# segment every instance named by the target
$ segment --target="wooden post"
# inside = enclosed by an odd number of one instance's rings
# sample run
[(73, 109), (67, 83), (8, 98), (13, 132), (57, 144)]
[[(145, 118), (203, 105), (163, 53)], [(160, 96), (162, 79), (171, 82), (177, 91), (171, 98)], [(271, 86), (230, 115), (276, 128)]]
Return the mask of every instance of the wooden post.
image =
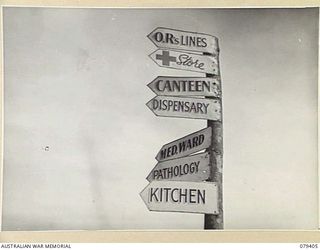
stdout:
[[(207, 126), (212, 128), (212, 142), (211, 146), (207, 150), (210, 155), (210, 178), (206, 181), (216, 182), (218, 187), (218, 206), (219, 212), (217, 215), (213, 214), (205, 214), (204, 219), (204, 229), (224, 229), (223, 210), (223, 134), (222, 117), (223, 119), (222, 112), (222, 93), (220, 85), (220, 92), (221, 114), (221, 121), (217, 121), (207, 120)], [(217, 56), (219, 73), (218, 76), (211, 74), (206, 74), (207, 77), (219, 77), (220, 79), (220, 71), (219, 52), (219, 48)], [(214, 101), (215, 98), (207, 97)], [(203, 54), (212, 56), (213, 55), (205, 53)]]

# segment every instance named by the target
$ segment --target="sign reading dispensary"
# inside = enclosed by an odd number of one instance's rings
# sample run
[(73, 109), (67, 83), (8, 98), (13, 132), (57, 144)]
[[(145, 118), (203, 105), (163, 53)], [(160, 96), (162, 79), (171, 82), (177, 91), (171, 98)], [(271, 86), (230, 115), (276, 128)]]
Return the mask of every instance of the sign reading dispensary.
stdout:
[(146, 104), (157, 116), (172, 117), (188, 118), (193, 119), (221, 120), (221, 106), (219, 100), (213, 100), (201, 98), (174, 97), (166, 96), (156, 96)]

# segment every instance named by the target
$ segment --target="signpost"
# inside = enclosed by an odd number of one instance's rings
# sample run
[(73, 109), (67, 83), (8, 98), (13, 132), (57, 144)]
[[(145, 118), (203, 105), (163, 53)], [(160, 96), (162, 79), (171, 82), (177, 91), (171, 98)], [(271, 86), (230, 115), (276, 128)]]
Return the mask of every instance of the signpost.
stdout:
[(204, 77), (179, 77), (159, 76), (147, 85), (154, 93), (158, 95), (171, 96), (210, 96), (219, 98), (221, 93), (220, 80), (218, 77), (214, 78)]
[(168, 180), (191, 181), (197, 181), (199, 182), (207, 180), (209, 177), (209, 153), (202, 153), (186, 157), (157, 163), (150, 173), (147, 177), (147, 180), (150, 182), (156, 180)]
[(214, 54), (218, 53), (218, 40), (216, 37), (206, 34), (199, 33), (193, 32), (189, 32), (173, 29), (159, 27), (154, 30), (147, 36), (157, 47), (166, 49), (170, 48), (171, 49), (175, 49), (198, 52)]
[(217, 185), (212, 182), (208, 183), (202, 182), (193, 182), (171, 181), (152, 181), (140, 194), (140, 195), (150, 211), (165, 211), (178, 212), (201, 213), (207, 213), (214, 214), (218, 213), (217, 194)]
[(158, 49), (148, 56), (153, 60), (153, 61), (161, 67), (171, 68), (175, 69), (191, 71), (205, 73), (211, 73), (218, 74), (218, 62), (216, 56), (209, 56), (203, 55), (184, 52), (172, 50), (166, 50)]
[[(212, 129), (212, 141), (210, 146), (207, 150), (210, 154), (210, 176), (207, 181), (209, 181), (217, 183), (218, 191), (218, 214), (213, 214), (207, 213), (204, 217), (204, 229), (224, 229), (224, 223), (223, 200), (223, 137), (222, 114), (222, 104), (220, 101), (221, 107), (221, 121), (217, 121), (207, 120), (207, 126)], [(215, 77), (215, 74), (206, 74), (207, 77)], [(211, 96), (206, 98), (211, 99)], [(219, 61), (219, 55), (217, 55), (218, 59)], [(220, 98), (222, 101), (222, 96)]]
[(212, 132), (211, 128), (206, 128), (186, 136), (162, 146), (156, 157), (159, 162), (164, 161), (171, 159), (175, 159), (183, 157), (200, 151), (208, 148), (211, 144), (211, 140)]
[(149, 184), (140, 194), (150, 211), (160, 211), (204, 213), (204, 229), (223, 229), (223, 188), (222, 184), (223, 170), (222, 95), (220, 75), (218, 38), (210, 35), (194, 32), (189, 32), (159, 27), (151, 32), (147, 37), (159, 48), (148, 56), (161, 67), (204, 73), (206, 77), (160, 76), (147, 85), (157, 96), (146, 104), (156, 116), (188, 118), (207, 120), (207, 128), (198, 131), (164, 145), (155, 157), (158, 162), (147, 177)]
[(155, 115), (165, 117), (175, 117), (196, 119), (217, 120), (221, 120), (221, 106), (219, 100), (210, 100), (202, 98), (173, 97), (165, 96), (157, 96), (152, 99), (146, 104)]

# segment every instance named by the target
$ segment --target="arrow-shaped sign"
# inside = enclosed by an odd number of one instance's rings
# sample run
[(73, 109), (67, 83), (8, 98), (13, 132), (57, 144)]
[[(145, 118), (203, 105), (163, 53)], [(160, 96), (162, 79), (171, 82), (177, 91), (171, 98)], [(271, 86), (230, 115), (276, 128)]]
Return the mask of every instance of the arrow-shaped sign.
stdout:
[(140, 194), (141, 197), (150, 211), (158, 211), (181, 212), (199, 213), (214, 214), (218, 214), (217, 184), (213, 182), (193, 182), (171, 181), (152, 181)]
[(160, 162), (165, 161), (171, 159), (175, 159), (183, 157), (200, 151), (209, 147), (211, 143), (211, 139), (212, 131), (211, 127), (209, 127), (198, 131), (164, 145), (157, 154), (156, 159)]
[(150, 182), (156, 180), (169, 180), (190, 181), (199, 182), (207, 180), (209, 177), (209, 153), (202, 153), (182, 158), (171, 160), (161, 162), (157, 163), (148, 176), (147, 179)]
[(152, 91), (158, 95), (175, 96), (208, 96), (220, 98), (221, 96), (221, 91), (220, 82), (219, 78), (191, 77), (175, 77), (163, 76), (159, 76), (147, 85)]
[(214, 100), (212, 99), (197, 98), (177, 97), (161, 96), (157, 96), (152, 99), (146, 104), (155, 115), (165, 117), (174, 117), (196, 119), (216, 120), (221, 121), (221, 106), (219, 98)]
[(216, 37), (206, 34), (201, 33), (184, 31), (173, 29), (158, 27), (149, 34), (148, 37), (157, 47), (162, 48), (167, 48), (199, 52), (205, 52), (213, 54), (218, 54), (218, 40)]
[(172, 68), (176, 69), (183, 70), (219, 75), (218, 62), (217, 56), (210, 56), (190, 53), (178, 51), (170, 50), (165, 50), (159, 49), (149, 55), (151, 59), (161, 67)]

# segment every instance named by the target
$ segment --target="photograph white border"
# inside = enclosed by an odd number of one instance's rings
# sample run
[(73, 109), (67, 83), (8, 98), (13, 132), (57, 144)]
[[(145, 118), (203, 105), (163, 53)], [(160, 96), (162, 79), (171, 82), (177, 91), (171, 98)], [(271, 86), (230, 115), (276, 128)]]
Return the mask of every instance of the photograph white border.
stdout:
[[(227, 230), (219, 231), (187, 231), (183, 230), (177, 231), (160, 231), (156, 230), (140, 231), (130, 231), (122, 230), (116, 231), (104, 230), (102, 231), (39, 231), (35, 232), (31, 231), (20, 231), (14, 232), (4, 231), (0, 232), (0, 242), (62, 242), (87, 243), (122, 242), (200, 242), (207, 243), (212, 242), (219, 243), (232, 242), (236, 243), (245, 242), (272, 242), (276, 243), (283, 242), (320, 242), (320, 230), (290, 230), (286, 231), (280, 230), (243, 230), (231, 231)], [(205, 0), (200, 2), (195, 0), (186, 1), (154, 0), (149, 1), (127, 0), (121, 1), (109, 0), (49, 0), (45, 1), (27, 0), (2, 0), (0, 4), (0, 10), (1, 58), (0, 62), (1, 76), (1, 98), (1, 142), (0, 146), (1, 158), (1, 168), (0, 173), (1, 181), (0, 198), (2, 202), (3, 152), (4, 118), (3, 105), (3, 86), (4, 82), (3, 57), (3, 7), (52, 7), (75, 8), (286, 8), (309, 7), (320, 7), (320, 2), (315, 0), (305, 0), (283, 1), (271, 0), (262, 2), (257, 0), (240, 1), (234, 0), (225, 1), (221, 0), (215, 1)], [(320, 193), (319, 186), (320, 175), (318, 165), (318, 193)], [(318, 87), (318, 104), (320, 92)], [(318, 125), (318, 142), (320, 129)], [(318, 54), (318, 67), (320, 62)], [(320, 204), (318, 201), (318, 212)]]

